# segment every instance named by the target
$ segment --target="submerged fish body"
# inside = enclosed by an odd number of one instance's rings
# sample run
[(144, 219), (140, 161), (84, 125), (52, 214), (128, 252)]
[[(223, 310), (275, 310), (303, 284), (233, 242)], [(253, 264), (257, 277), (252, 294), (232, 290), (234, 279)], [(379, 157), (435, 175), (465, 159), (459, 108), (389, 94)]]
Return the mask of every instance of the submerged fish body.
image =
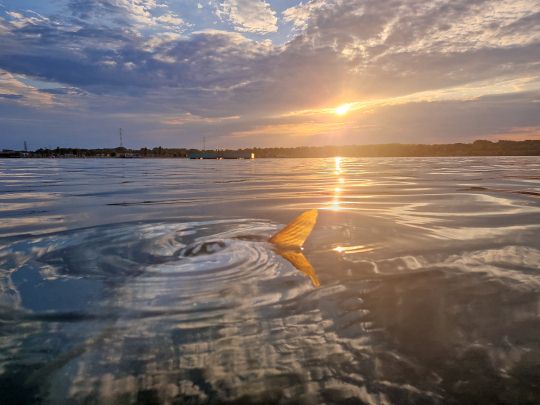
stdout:
[(196, 257), (196, 256), (212, 254), (222, 250), (226, 247), (226, 241), (206, 241), (208, 242), (196, 243), (192, 244), (181, 249), (178, 253), (178, 257)]

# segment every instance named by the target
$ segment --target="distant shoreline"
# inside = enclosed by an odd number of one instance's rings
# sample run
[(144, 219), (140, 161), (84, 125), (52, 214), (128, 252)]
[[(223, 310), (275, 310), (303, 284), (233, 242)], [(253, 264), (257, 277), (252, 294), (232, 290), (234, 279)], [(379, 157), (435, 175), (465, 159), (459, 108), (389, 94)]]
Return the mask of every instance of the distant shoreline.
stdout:
[(91, 149), (75, 148), (38, 149), (34, 151), (0, 150), (0, 158), (180, 158), (203, 159), (239, 159), (262, 158), (324, 158), (340, 156), (345, 157), (456, 157), (479, 156), (540, 156), (540, 140), (508, 141), (501, 141), (493, 142), (485, 140), (477, 140), (472, 143), (436, 144), (380, 144), (366, 145), (295, 147), (289, 148), (250, 148), (231, 150), (202, 150), (182, 148), (169, 148), (157, 147), (153, 148), (129, 149), (124, 147)]

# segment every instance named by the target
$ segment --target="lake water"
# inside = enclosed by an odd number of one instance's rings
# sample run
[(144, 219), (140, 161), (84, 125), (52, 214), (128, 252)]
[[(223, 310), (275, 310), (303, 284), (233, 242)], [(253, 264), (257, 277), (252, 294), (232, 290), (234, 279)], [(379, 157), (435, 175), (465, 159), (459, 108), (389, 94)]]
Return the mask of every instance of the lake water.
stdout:
[[(275, 159), (247, 161), (212, 161), (115, 159), (91, 160), (0, 160), (0, 402), (5, 404), (242, 403), (316, 404), (400, 403), (477, 403), (540, 404), (540, 158), (518, 157), (487, 158)], [(319, 220), (302, 252), (320, 280), (320, 287), (265, 241), (299, 213), (318, 207)]]

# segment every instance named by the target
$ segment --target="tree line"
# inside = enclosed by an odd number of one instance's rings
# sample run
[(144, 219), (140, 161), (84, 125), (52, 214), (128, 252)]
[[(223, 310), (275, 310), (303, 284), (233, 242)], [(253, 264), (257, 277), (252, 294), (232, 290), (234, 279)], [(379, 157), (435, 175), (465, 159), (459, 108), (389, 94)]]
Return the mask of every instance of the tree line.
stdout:
[[(471, 143), (433, 144), (382, 144), (360, 145), (330, 146), (313, 146), (261, 148), (247, 148), (234, 150), (230, 149), (223, 151), (228, 152), (240, 151), (248, 153), (254, 153), (256, 158), (320, 158), (337, 156), (348, 157), (423, 157), (466, 156), (540, 156), (540, 140), (510, 141), (498, 141), (478, 140)], [(74, 157), (83, 158), (98, 157), (109, 158), (113, 157), (168, 158), (185, 158), (195, 154), (205, 152), (197, 149), (177, 148), (167, 148), (160, 146), (154, 148), (128, 149), (123, 147), (90, 149), (76, 148), (63, 148), (47, 149), (41, 148), (30, 152), (2, 150), (0, 157), (34, 157), (38, 158), (61, 157)]]

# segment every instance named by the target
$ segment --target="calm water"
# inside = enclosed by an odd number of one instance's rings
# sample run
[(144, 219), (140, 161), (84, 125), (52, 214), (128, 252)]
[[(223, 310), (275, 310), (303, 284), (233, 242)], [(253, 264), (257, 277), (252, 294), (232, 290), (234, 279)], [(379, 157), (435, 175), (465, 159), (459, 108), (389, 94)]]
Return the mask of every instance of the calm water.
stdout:
[[(344, 403), (477, 403), (540, 404), (540, 158), (417, 159), (329, 159), (226, 161), (144, 160), (0, 160), (0, 403), (110, 403)], [(299, 213), (319, 207), (319, 221), (303, 250), (321, 282), (320, 289), (264, 241)]]

